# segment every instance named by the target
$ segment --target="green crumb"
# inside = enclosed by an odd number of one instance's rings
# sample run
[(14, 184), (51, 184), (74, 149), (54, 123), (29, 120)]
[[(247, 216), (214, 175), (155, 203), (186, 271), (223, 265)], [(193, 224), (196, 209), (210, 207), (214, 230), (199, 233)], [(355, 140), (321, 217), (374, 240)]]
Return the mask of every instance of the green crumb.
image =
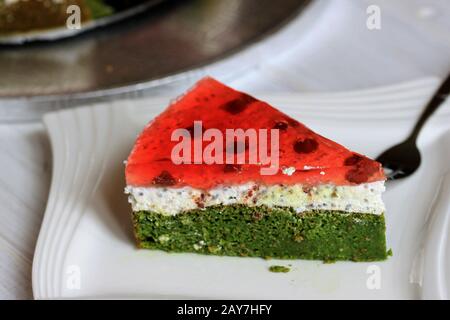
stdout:
[[(223, 205), (191, 210), (172, 216), (149, 211), (133, 212), (133, 220), (137, 241), (141, 248), (162, 250), (170, 252), (190, 252), (213, 255), (286, 259), (298, 259), (321, 260), (328, 264), (340, 260), (363, 261), (375, 261), (386, 260), (390, 251), (386, 251), (385, 226), (384, 215), (378, 215), (362, 213), (348, 213), (340, 211), (316, 210), (298, 213), (292, 208), (270, 208), (263, 206)], [(260, 219), (253, 219), (257, 213)]]
[(393, 252), (392, 249), (389, 249), (387, 252), (387, 256), (393, 256)]
[(277, 265), (272, 265), (274, 266), (270, 266), (269, 269), (270, 272), (281, 273), (286, 273), (290, 271), (290, 268), (285, 266)]
[(336, 260), (334, 259), (327, 259), (322, 262), (325, 264), (332, 264), (336, 263)]

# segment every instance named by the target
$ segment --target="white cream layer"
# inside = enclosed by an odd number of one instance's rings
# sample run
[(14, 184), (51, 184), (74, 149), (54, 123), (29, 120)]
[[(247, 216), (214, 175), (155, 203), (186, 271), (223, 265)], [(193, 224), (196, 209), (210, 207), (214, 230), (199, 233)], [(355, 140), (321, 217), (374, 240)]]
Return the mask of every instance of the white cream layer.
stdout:
[(133, 211), (153, 211), (165, 215), (175, 215), (184, 211), (218, 205), (244, 204), (250, 206), (257, 206), (264, 205), (270, 207), (293, 207), (298, 213), (314, 209), (346, 211), (350, 213), (354, 212), (367, 213), (378, 215), (384, 212), (385, 208), (381, 196), (385, 189), (383, 180), (356, 186), (344, 186), (322, 185), (311, 188), (305, 188), (300, 184), (288, 186), (275, 185), (269, 186), (259, 185), (252, 183), (241, 185), (217, 187), (206, 192), (202, 190), (189, 187), (175, 188), (149, 187), (148, 188), (127, 186), (124, 192), (128, 194)]

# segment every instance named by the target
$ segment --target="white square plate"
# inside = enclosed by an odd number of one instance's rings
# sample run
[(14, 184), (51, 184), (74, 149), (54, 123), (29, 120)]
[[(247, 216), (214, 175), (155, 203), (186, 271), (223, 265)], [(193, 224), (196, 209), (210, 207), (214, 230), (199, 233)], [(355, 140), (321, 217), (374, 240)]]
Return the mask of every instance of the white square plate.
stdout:
[[(44, 121), (50, 136), (53, 153), (53, 176), (50, 194), (36, 249), (33, 267), (33, 289), (35, 298), (170, 298), (174, 297), (199, 298), (267, 298), (271, 299), (336, 298), (449, 298), (450, 280), (446, 273), (450, 265), (450, 247), (447, 240), (450, 226), (450, 174), (450, 104), (441, 107), (422, 132), (419, 142), (423, 157), (422, 166), (413, 176), (402, 181), (389, 183), (385, 194), (388, 246), (395, 254), (385, 262), (367, 263), (340, 262), (326, 265), (319, 261), (285, 260), (267, 260), (256, 258), (222, 257), (143, 250), (137, 250), (133, 239), (129, 205), (124, 194), (124, 163), (137, 135), (148, 121), (164, 109), (169, 99), (128, 100), (50, 113), (45, 116)], [(438, 84), (438, 79), (424, 79), (406, 84), (357, 92), (274, 96), (257, 95), (318, 132), (359, 152), (374, 156), (389, 146), (403, 139), (408, 133), (414, 121)], [(272, 273), (267, 270), (270, 265), (291, 265), (290, 273)]]

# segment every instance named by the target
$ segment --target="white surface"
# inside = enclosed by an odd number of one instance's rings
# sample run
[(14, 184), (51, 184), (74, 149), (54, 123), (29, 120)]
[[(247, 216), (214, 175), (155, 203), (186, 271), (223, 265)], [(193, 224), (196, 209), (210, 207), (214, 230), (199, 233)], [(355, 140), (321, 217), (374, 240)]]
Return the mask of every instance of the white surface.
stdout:
[[(450, 3), (446, 0), (318, 0), (311, 13), (316, 21), (308, 25), (308, 30), (299, 29), (298, 36), (291, 39), (293, 46), (288, 52), (274, 53), (273, 59), (242, 76), (235, 84), (244, 89), (267, 92), (304, 91), (325, 91), (348, 90), (391, 84), (431, 75), (445, 77), (450, 69), (450, 39), (447, 35), (450, 31)], [(381, 30), (369, 30), (366, 25), (367, 15), (366, 10), (369, 5), (378, 5), (381, 13)], [(423, 15), (424, 10), (432, 14)], [(264, 79), (264, 81), (255, 81), (255, 79)]]
[[(422, 298), (427, 299), (450, 299), (450, 293), (448, 289), (450, 287), (450, 278), (447, 271), (450, 270), (450, 247), (449, 243), (450, 233), (450, 172), (447, 172), (442, 178), (442, 183), (433, 208), (433, 214), (429, 217), (430, 221), (427, 224), (426, 235), (423, 240), (425, 245), (420, 253), (424, 255), (420, 262), (423, 276), (421, 282), (423, 287), (422, 294)], [(447, 151), (447, 160), (450, 156)]]
[[(299, 37), (292, 40), (293, 45), (291, 50), (274, 54), (272, 59), (256, 67), (229, 84), (256, 94), (261, 91), (272, 92), (325, 91), (354, 89), (389, 84), (433, 75), (443, 77), (450, 68), (450, 40), (448, 36), (450, 28), (450, 7), (447, 0), (320, 0), (320, 6), (326, 8), (307, 32), (299, 29)], [(47, 199), (51, 175), (51, 152), (44, 128), (40, 123), (13, 125), (0, 125), (0, 199), (2, 204), (0, 209), (0, 298), (6, 299), (21, 298), (32, 298), (31, 287), (31, 264), (36, 240)], [(366, 9), (369, 4), (378, 4), (382, 11), (382, 30), (370, 31), (365, 27)], [(154, 90), (154, 94), (163, 94), (171, 96), (184, 90), (185, 86)], [(436, 83), (423, 88), (423, 92), (431, 92)], [(414, 121), (410, 117), (408, 125)]]
[[(136, 297), (143, 298), (181, 296), (187, 297), (296, 299), (301, 298), (403, 298), (420, 298), (419, 282), (433, 293), (424, 296), (446, 298), (450, 289), (440, 276), (423, 275), (417, 267), (424, 264), (419, 254), (424, 250), (425, 262), (424, 271), (437, 269), (442, 275), (450, 260), (446, 242), (448, 227), (448, 175), (440, 190), (442, 176), (450, 170), (450, 103), (444, 104), (422, 134), (419, 143), (423, 153), (423, 164), (413, 176), (402, 181), (390, 183), (385, 194), (388, 247), (393, 248), (394, 256), (384, 262), (359, 263), (347, 262), (324, 264), (320, 262), (296, 260), (287, 261), (168, 253), (136, 249), (133, 241), (129, 206), (123, 193), (124, 181), (123, 161), (127, 156), (136, 136), (150, 119), (160, 113), (167, 104), (167, 99), (148, 99), (137, 101), (121, 101), (89, 107), (62, 111), (46, 115), (44, 121), (49, 131), (54, 155), (54, 178), (33, 265), (33, 290), (36, 298), (101, 297)], [(260, 96), (288, 114), (312, 127), (316, 131), (362, 153), (374, 156), (395, 141), (400, 141), (408, 131), (411, 121), (429, 97), (429, 89), (435, 86), (437, 80), (429, 79), (394, 88), (350, 94)], [(373, 267), (380, 269), (381, 289), (369, 289), (366, 285)], [(292, 271), (286, 274), (269, 273), (268, 266), (292, 264)], [(79, 287), (73, 288), (74, 275), (81, 282)], [(435, 227), (434, 219), (446, 222)], [(426, 231), (428, 227), (434, 230), (431, 234)]]

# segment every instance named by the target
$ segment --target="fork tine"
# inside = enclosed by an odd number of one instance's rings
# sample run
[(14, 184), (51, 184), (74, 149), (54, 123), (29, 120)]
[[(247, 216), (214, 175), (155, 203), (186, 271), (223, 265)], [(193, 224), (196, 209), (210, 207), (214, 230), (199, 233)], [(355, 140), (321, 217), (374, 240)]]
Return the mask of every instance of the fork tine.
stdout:
[(398, 169), (396, 170), (395, 170), (388, 175), (387, 174), (387, 179), (389, 180), (393, 180), (402, 178), (408, 175), (406, 173), (403, 169)]

